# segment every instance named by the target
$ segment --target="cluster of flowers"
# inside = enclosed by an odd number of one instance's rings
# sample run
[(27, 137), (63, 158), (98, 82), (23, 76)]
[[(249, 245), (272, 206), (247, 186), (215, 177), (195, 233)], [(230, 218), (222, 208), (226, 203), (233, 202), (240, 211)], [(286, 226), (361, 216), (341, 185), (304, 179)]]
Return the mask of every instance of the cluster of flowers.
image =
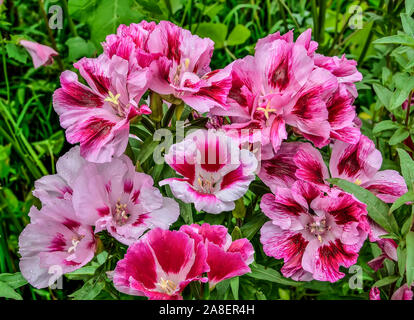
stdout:
[[(220, 281), (249, 272), (254, 253), (251, 243), (246, 238), (233, 241), (224, 226), (184, 225), (177, 231), (167, 230), (179, 217), (179, 207), (175, 200), (163, 197), (150, 176), (136, 171), (131, 161), (124, 153), (128, 143), (130, 122), (153, 111), (141, 100), (148, 90), (157, 94), (166, 102), (181, 101), (191, 107), (198, 116), (208, 112), (210, 130), (198, 130), (172, 146), (164, 157), (166, 161), (181, 177), (171, 177), (160, 182), (160, 186), (168, 184), (174, 196), (186, 203), (194, 203), (196, 210), (214, 214), (234, 210), (236, 200), (242, 198), (257, 175), (273, 192), (262, 196), (261, 209), (270, 220), (261, 228), (261, 241), (266, 255), (284, 260), (283, 275), (301, 281), (317, 280), (334, 282), (345, 276), (338, 268), (354, 265), (366, 237), (378, 242), (384, 253), (369, 264), (378, 270), (385, 258), (396, 260), (396, 242), (379, 237), (387, 232), (368, 218), (366, 206), (350, 194), (327, 183), (330, 176), (346, 179), (371, 191), (384, 201), (392, 202), (407, 191), (404, 179), (394, 170), (379, 171), (383, 159), (372, 141), (361, 134), (353, 103), (357, 94), (354, 82), (362, 80), (355, 61), (316, 54), (317, 43), (311, 40), (311, 31), (307, 30), (294, 41), (292, 30), (284, 35), (276, 33), (258, 41), (254, 55), (235, 61), (224, 69), (211, 71), (209, 66), (214, 46), (210, 39), (202, 39), (167, 21), (156, 23), (143, 21), (139, 24), (123, 25), (103, 43), (104, 52), (98, 58), (84, 58), (74, 64), (88, 85), (82, 84), (74, 72), (65, 70), (60, 77), (61, 87), (54, 93), (53, 104), (70, 144), (80, 143), (58, 161), (56, 175), (44, 177), (36, 182), (34, 195), (42, 201), (42, 209), (31, 208), (31, 222), (20, 236), (21, 269), (24, 276), (36, 287), (48, 286), (48, 268), (53, 265), (63, 266), (63, 273), (74, 271), (91, 260), (95, 253), (98, 232), (105, 230), (116, 239), (129, 247), (124, 259), (119, 261), (113, 275), (114, 286), (124, 293), (147, 296), (152, 299), (179, 299), (184, 288), (191, 281), (208, 282), (212, 288)], [(290, 133), (300, 136), (320, 149), (333, 143), (329, 171), (319, 151), (308, 142), (285, 142)], [(258, 153), (242, 147), (245, 143), (261, 145)]]

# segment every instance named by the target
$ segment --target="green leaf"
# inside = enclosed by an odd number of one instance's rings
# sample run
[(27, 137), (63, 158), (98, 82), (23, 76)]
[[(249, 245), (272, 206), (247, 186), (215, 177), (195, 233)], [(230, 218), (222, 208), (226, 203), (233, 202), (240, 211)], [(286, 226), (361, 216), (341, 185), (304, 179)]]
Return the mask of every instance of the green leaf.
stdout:
[(380, 122), (375, 125), (372, 131), (373, 134), (376, 134), (383, 131), (395, 129), (399, 127), (398, 123), (395, 122), (391, 120), (385, 120)]
[(176, 200), (179, 204), (180, 208), (180, 214), (186, 224), (191, 224), (193, 223), (192, 208), (191, 203), (185, 203), (180, 200), (176, 199)]
[(399, 34), (401, 35), (394, 35), (378, 39), (373, 42), (375, 44), (398, 44), (405, 45), (414, 46), (414, 39), (408, 35), (404, 34)]
[(398, 225), (393, 215), (389, 215), (389, 207), (382, 201), (371, 192), (355, 184), (345, 180), (337, 178), (329, 179), (332, 184), (336, 185), (345, 191), (352, 194), (359, 200), (367, 205), (368, 215), (376, 222), (386, 230), (393, 233), (398, 234)]
[(14, 289), (18, 288), (28, 283), (26, 279), (24, 278), (20, 272), (19, 272), (11, 274), (12, 273), (4, 273), (0, 274), (0, 281), (5, 283)]
[(71, 19), (75, 19), (79, 21), (86, 22), (92, 11), (96, 10), (96, 7), (99, 0), (69, 0), (68, 3), (69, 15), (73, 18)]
[(23, 300), (23, 299), (20, 294), (17, 293), (11, 286), (4, 282), (0, 281), (0, 297), (12, 299), (17, 300)]
[(405, 269), (407, 256), (406, 253), (406, 249), (399, 245), (397, 248), (398, 267), (400, 276), (403, 277), (405, 273)]
[(203, 38), (207, 37), (214, 41), (216, 50), (217, 49), (219, 49), (223, 47), (225, 42), (228, 30), (226, 25), (221, 23), (215, 23), (203, 22), (205, 23), (200, 23), (198, 29), (197, 28), (196, 34)]
[(243, 198), (241, 198), (235, 201), (235, 208), (232, 212), (234, 218), (235, 217), (237, 219), (242, 219), (245, 217), (246, 213), (246, 209), (244, 203)]
[(397, 151), (399, 155), (400, 161), (401, 171), (407, 185), (409, 191), (414, 191), (414, 162), (410, 155), (404, 150), (397, 147)]
[(87, 41), (80, 37), (75, 37), (73, 38), (69, 38), (65, 43), (68, 47), (69, 51), (68, 58), (69, 61), (74, 61), (82, 57), (92, 57), (95, 52), (96, 52), (96, 48), (94, 44), (90, 41), (89, 40)]
[(414, 0), (405, 0), (405, 4), (406, 12), (408, 15), (412, 15), (412, 14), (414, 11)]
[(138, 153), (136, 156), (137, 162), (138, 160), (141, 165), (152, 155), (153, 155), (155, 148), (159, 145), (160, 141), (153, 140), (153, 136), (149, 136), (144, 142)]
[(399, 208), (407, 202), (414, 201), (414, 192), (410, 191), (409, 191), (403, 195), (394, 202), (391, 207), (389, 212), (391, 213)]
[(88, 14), (86, 22), (89, 25), (91, 33), (91, 39), (98, 49), (100, 46), (100, 42), (104, 41), (107, 35), (115, 33), (117, 28), (120, 24), (124, 24), (128, 25), (133, 22), (137, 23), (145, 17), (140, 12), (134, 8), (135, 4), (136, 4), (134, 0), (99, 0), (97, 5), (89, 8)]
[(10, 166), (10, 160), (11, 144), (10, 144), (3, 146), (4, 145), (0, 145), (0, 179), (2, 178), (6, 178), (8, 175), (11, 169)]
[(234, 28), (228, 37), (226, 43), (229, 46), (233, 46), (242, 44), (247, 41), (251, 34), (250, 30), (246, 27), (243, 25), (239, 24), (234, 27)]
[(390, 105), (391, 95), (392, 97), (392, 92), (388, 89), (378, 84), (373, 84), (373, 87), (376, 94), (382, 104), (388, 109)]
[(50, 136), (48, 139), (40, 141), (34, 142), (32, 144), (38, 153), (39, 157), (40, 157), (45, 154), (51, 154), (58, 155), (62, 148), (65, 141), (65, 137), (63, 132), (64, 131), (60, 130)]
[(396, 130), (389, 140), (389, 145), (393, 146), (394, 145), (398, 145), (396, 144), (400, 143), (405, 140), (409, 136), (409, 132), (407, 128), (400, 128)]
[(406, 33), (412, 37), (414, 37), (414, 19), (409, 15), (405, 13), (401, 13), (401, 19), (403, 28), (405, 33)]
[(262, 226), (266, 220), (266, 218), (262, 215), (256, 215), (249, 221), (242, 226), (241, 229), (243, 236), (250, 240), (253, 238), (253, 237)]
[(105, 285), (105, 281), (102, 279), (100, 279), (93, 278), (84, 283), (84, 284), (80, 289), (69, 295), (69, 297), (73, 298), (75, 300), (93, 300), (103, 289)]
[(235, 277), (231, 279), (230, 280), (230, 285), (234, 299), (237, 300), (239, 300), (239, 293), (238, 295), (239, 289), (239, 277)]
[(414, 232), (412, 231), (411, 231), (407, 234), (406, 239), (407, 256), (406, 265), (406, 271), (407, 283), (409, 287), (411, 286), (414, 280)]
[(393, 275), (382, 278), (373, 284), (373, 287), (380, 287), (388, 285), (392, 283), (393, 283), (399, 279), (399, 275)]
[(243, 236), (241, 231), (239, 227), (237, 226), (235, 226), (231, 234), (232, 240), (235, 241), (235, 240), (243, 238)]
[(407, 234), (410, 230), (412, 226), (414, 217), (414, 207), (412, 207), (412, 211), (411, 215), (407, 218), (402, 227), (401, 230), (402, 235), (403, 235)]
[(28, 56), (28, 54), (26, 50), (22, 47), (15, 45), (17, 44), (11, 43), (7, 43), (6, 46), (6, 51), (9, 58), (12, 58), (21, 63), (26, 63)]
[(247, 273), (247, 276), (257, 279), (262, 280), (278, 283), (284, 285), (298, 287), (296, 286), (300, 286), (304, 283), (288, 279), (283, 277), (280, 273), (275, 270), (271, 268), (267, 268), (259, 264), (252, 264), (251, 266), (250, 264), (251, 272), (252, 273)]

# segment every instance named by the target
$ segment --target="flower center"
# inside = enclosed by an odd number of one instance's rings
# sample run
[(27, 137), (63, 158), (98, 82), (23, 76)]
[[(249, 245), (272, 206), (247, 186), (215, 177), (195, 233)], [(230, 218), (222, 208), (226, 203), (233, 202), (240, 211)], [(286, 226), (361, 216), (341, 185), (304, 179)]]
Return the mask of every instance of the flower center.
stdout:
[(357, 178), (354, 182), (354, 184), (358, 185), (359, 187), (362, 183), (362, 181), (361, 180)]
[(124, 204), (119, 201), (121, 200), (118, 200), (115, 207), (115, 211), (114, 218), (117, 224), (122, 225), (124, 225), (127, 221), (129, 217), (129, 215), (127, 212), (127, 204)]
[(319, 239), (318, 240), (322, 243), (322, 236), (325, 232), (330, 230), (332, 228), (329, 226), (327, 226), (326, 221), (326, 219), (321, 219), (323, 220), (313, 222), (308, 224), (307, 227), (311, 234), (312, 234)]
[(69, 253), (75, 252), (75, 251), (77, 247), (77, 246), (81, 240), (82, 240), (83, 236), (74, 236), (72, 239), (72, 246), (66, 251)]
[(217, 183), (211, 179), (204, 177), (200, 175), (197, 179), (197, 186), (196, 184), (197, 189), (203, 193), (210, 194), (214, 193), (216, 191)]
[(262, 111), (264, 114), (267, 120), (269, 118), (269, 114), (272, 112), (276, 112), (278, 110), (270, 107), (270, 102), (268, 102), (265, 108), (261, 107), (257, 108), (258, 111)]
[(164, 293), (170, 295), (174, 293), (177, 287), (177, 286), (173, 281), (169, 280), (165, 280), (165, 279), (161, 277), (160, 281), (158, 284)]
[(109, 102), (115, 111), (117, 112), (119, 116), (124, 117), (125, 117), (125, 113), (119, 101), (120, 95), (119, 93), (115, 95), (110, 91), (108, 92), (108, 96), (103, 100)]

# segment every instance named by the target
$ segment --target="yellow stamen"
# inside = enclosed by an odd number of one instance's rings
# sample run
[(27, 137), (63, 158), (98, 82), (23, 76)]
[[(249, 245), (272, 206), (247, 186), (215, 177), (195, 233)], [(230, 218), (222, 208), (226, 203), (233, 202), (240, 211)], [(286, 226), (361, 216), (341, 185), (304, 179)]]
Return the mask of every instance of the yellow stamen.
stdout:
[(354, 182), (354, 183), (359, 186), (363, 183), (362, 182), (361, 180), (357, 178)]
[(73, 240), (72, 238), (72, 248), (71, 246), (68, 250), (68, 253), (74, 252), (75, 251), (77, 246), (80, 241), (80, 240), (74, 238)]
[(162, 290), (166, 293), (170, 295), (174, 293), (177, 287), (177, 286), (174, 282), (170, 280), (166, 280), (163, 278), (162, 277), (159, 283), (158, 283)]
[(185, 68), (188, 69), (190, 63), (190, 59), (188, 58), (187, 58), (184, 60)]
[(256, 109), (259, 111), (263, 111), (265, 115), (266, 119), (270, 118), (269, 117), (269, 113), (271, 112), (275, 112), (278, 110), (276, 109), (270, 108), (270, 104), (269, 102), (266, 106), (266, 108), (260, 107)]
[(119, 105), (119, 101), (118, 100), (120, 96), (120, 94), (119, 93), (114, 96), (112, 92), (110, 90), (108, 93), (109, 97), (105, 98), (104, 101), (107, 101), (115, 105)]

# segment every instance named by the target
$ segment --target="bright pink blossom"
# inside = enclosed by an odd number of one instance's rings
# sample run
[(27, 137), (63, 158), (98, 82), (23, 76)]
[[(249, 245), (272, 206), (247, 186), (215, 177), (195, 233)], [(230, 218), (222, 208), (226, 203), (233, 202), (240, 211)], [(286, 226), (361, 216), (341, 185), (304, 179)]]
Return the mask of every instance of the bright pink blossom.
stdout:
[(279, 188), (277, 194), (264, 194), (261, 203), (261, 210), (272, 220), (264, 224), (261, 230), (261, 241), (265, 254), (279, 259), (284, 259), (285, 263), (281, 270), (284, 276), (299, 280), (307, 281), (311, 279), (334, 282), (342, 278), (345, 274), (339, 271), (340, 266), (349, 267), (356, 263), (359, 251), (368, 235), (369, 227), (367, 216), (366, 205), (360, 202), (353, 196), (338, 189), (332, 189), (324, 194), (316, 185), (302, 181), (297, 181), (289, 188)]
[(223, 132), (212, 130), (199, 130), (186, 137), (183, 141), (173, 145), (165, 156), (165, 161), (183, 178), (171, 178), (161, 181), (160, 185), (168, 184), (175, 197), (187, 203), (194, 203), (196, 210), (203, 210), (209, 213), (219, 213), (232, 210), (236, 207), (234, 201), (242, 197), (246, 192), (250, 183), (255, 177), (254, 173), (258, 164), (257, 159), (250, 151), (239, 148), (238, 144)]
[(376, 287), (372, 287), (369, 294), (369, 299), (372, 300), (381, 300), (380, 294), (380, 290)]
[(382, 163), (382, 157), (380, 152), (375, 148), (375, 144), (365, 136), (361, 135), (359, 142), (353, 145), (340, 141), (336, 141), (332, 149), (332, 153), (329, 165), (332, 177), (345, 179), (355, 183), (377, 195), (383, 202), (391, 203), (407, 192), (407, 187), (403, 178), (396, 170), (387, 170), (379, 171)]
[(136, 241), (147, 230), (157, 227), (168, 229), (171, 224), (176, 221), (179, 215), (179, 206), (173, 199), (163, 197), (158, 189), (153, 186), (153, 179), (145, 173), (136, 172), (131, 160), (124, 155), (118, 158), (114, 158), (111, 162), (102, 164), (89, 163), (84, 166), (74, 184), (73, 201), (76, 212), (90, 224), (95, 226), (95, 233), (106, 230), (115, 238), (122, 243), (129, 245)]
[(74, 64), (89, 86), (79, 83), (77, 74), (71, 71), (64, 71), (60, 79), (62, 87), (54, 92), (53, 99), (54, 110), (59, 114), (61, 126), (66, 129), (66, 137), (69, 143), (75, 144), (79, 142), (81, 147), (81, 155), (89, 161), (102, 163), (110, 161), (113, 156), (120, 156), (125, 150), (128, 142), (129, 128), (129, 121), (136, 116), (145, 112), (138, 106), (141, 97), (147, 89), (147, 82), (148, 70), (131, 63), (120, 57), (115, 55), (109, 58), (104, 54), (95, 59), (84, 58)]
[(210, 270), (207, 274), (210, 288), (214, 287), (218, 282), (250, 272), (248, 265), (254, 261), (254, 250), (249, 240), (245, 238), (232, 241), (231, 237), (226, 228), (220, 225), (210, 225), (205, 223), (200, 226), (199, 224), (185, 225), (180, 228), (180, 231), (184, 232), (197, 241), (205, 244), (207, 252), (207, 263)]
[(203, 113), (209, 111), (212, 107), (227, 108), (226, 100), (231, 84), (230, 72), (232, 71), (230, 67), (220, 70), (211, 71), (209, 66), (214, 47), (214, 42), (207, 38), (200, 38), (189, 31), (181, 28), (168, 21), (161, 21), (154, 29), (149, 36), (147, 42), (149, 53), (160, 56), (151, 65), (152, 76), (150, 80), (150, 89), (162, 95), (172, 95), (183, 100), (187, 104), (197, 111)]
[(49, 204), (43, 205), (41, 210), (32, 207), (29, 215), (31, 219), (31, 223), (27, 225), (20, 235), (19, 240), (19, 253), (21, 257), (19, 266), (23, 276), (27, 279), (30, 284), (37, 288), (44, 288), (54, 283), (49, 281), (55, 273), (62, 274), (68, 273), (80, 268), (90, 261), (94, 255), (96, 245), (92, 228), (80, 220), (69, 201), (56, 201), (53, 205)]
[(123, 259), (118, 262), (114, 272), (113, 281), (116, 288), (120, 291), (129, 294), (141, 296), (146, 296), (150, 299), (163, 300), (173, 300), (182, 299), (181, 292), (191, 281), (200, 281), (205, 282), (208, 280), (202, 276), (204, 272), (208, 272), (209, 268), (206, 262), (206, 249), (203, 243), (195, 240), (185, 233), (178, 231), (169, 231), (158, 228), (152, 230), (147, 233), (137, 242), (131, 245)]
[(57, 56), (58, 54), (55, 50), (45, 45), (40, 44), (35, 42), (24, 40), (20, 40), (20, 45), (21, 45), (27, 50), (31, 57), (33, 61), (34, 67), (36, 69), (44, 65), (49, 65), (53, 63), (54, 62), (53, 57), (53, 56)]

